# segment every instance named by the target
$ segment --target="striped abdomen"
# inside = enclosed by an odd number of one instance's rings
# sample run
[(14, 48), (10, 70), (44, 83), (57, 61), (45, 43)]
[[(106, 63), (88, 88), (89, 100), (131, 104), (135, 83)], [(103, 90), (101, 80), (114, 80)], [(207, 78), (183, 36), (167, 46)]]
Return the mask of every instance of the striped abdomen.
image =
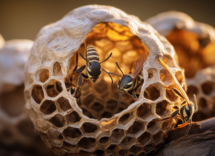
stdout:
[(90, 45), (87, 46), (86, 56), (87, 60), (91, 63), (92, 62), (99, 62), (99, 55), (94, 46)]

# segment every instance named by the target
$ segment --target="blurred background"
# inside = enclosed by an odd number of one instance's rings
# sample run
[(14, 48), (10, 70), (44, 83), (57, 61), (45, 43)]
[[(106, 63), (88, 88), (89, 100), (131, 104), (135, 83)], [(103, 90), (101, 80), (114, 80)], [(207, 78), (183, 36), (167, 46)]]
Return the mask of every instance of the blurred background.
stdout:
[(215, 12), (214, 6), (215, 0), (214, 2), (210, 0), (199, 1), (177, 0), (179, 1), (165, 0), (126, 0), (108, 0), (104, 1), (98, 0), (85, 1), (81, 0), (37, 0), (33, 1), (21, 0), (0, 0), (0, 32), (6, 41), (7, 40), (16, 38), (23, 39), (34, 39), (41, 28), (46, 25), (54, 22), (60, 19), (71, 10), (84, 5), (93, 4), (111, 5), (123, 10), (127, 13), (137, 16), (142, 20), (144, 20), (157, 14), (166, 11), (174, 10), (177, 11), (181, 11), (187, 14), (197, 21), (203, 22), (215, 27), (215, 22), (214, 18)]

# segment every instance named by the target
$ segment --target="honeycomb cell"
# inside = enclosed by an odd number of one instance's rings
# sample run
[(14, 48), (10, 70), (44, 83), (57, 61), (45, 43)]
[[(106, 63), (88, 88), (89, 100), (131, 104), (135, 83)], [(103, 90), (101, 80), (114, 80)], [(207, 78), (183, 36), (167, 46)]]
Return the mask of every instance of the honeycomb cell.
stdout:
[(148, 155), (144, 152), (141, 152), (141, 153), (136, 156), (146, 156)]
[(87, 122), (83, 124), (83, 128), (86, 133), (93, 133), (99, 128), (97, 126), (91, 123)]
[(97, 141), (93, 138), (84, 137), (78, 142), (78, 146), (85, 149), (88, 149), (95, 146), (96, 142)]
[(134, 138), (126, 136), (121, 142), (120, 145), (123, 146), (128, 146), (130, 143), (134, 141)]
[(168, 130), (170, 125), (170, 121), (168, 120), (162, 123), (162, 130)]
[(114, 99), (110, 99), (110, 101), (109, 99), (106, 105), (106, 108), (110, 110), (111, 111), (115, 109), (118, 103), (118, 101)]
[(150, 133), (146, 132), (144, 133), (139, 137), (138, 138), (138, 142), (143, 146), (147, 145), (146, 144), (150, 139)]
[(175, 76), (179, 83), (182, 84), (183, 80), (183, 75), (181, 71), (177, 71), (175, 74)]
[(130, 150), (133, 154), (137, 155), (137, 153), (139, 153), (142, 149), (142, 148), (136, 145), (133, 145), (130, 149)]
[(124, 114), (121, 118), (120, 116), (119, 122), (120, 124), (125, 125), (133, 118), (133, 113), (126, 113), (128, 114)]
[(120, 150), (119, 152), (119, 156), (124, 156), (128, 153), (130, 152), (127, 150)]
[(101, 104), (97, 102), (96, 102), (92, 105), (91, 109), (97, 112), (99, 112), (103, 110), (104, 108), (105, 107)]
[(178, 96), (171, 90), (166, 89), (166, 95), (167, 99), (169, 99), (171, 101), (176, 101), (178, 98)]
[(137, 110), (137, 114), (140, 118), (145, 119), (152, 114), (151, 108), (151, 104), (150, 104), (145, 103), (141, 105)]
[(83, 108), (82, 107), (83, 114), (90, 118), (94, 118), (92, 115), (87, 109)]
[(63, 74), (61, 68), (61, 64), (58, 62), (56, 62), (53, 67), (53, 75), (56, 76), (62, 76)]
[(162, 100), (164, 101), (157, 103), (156, 108), (156, 112), (159, 116), (164, 117), (168, 115), (170, 115), (171, 110), (170, 105), (166, 100)]
[(137, 121), (135, 121), (130, 127), (127, 131), (127, 133), (131, 134), (135, 134), (134, 135), (139, 132), (143, 130), (144, 129), (143, 125), (145, 125), (141, 122)]
[(113, 151), (117, 146), (118, 145), (113, 144), (111, 145), (106, 149), (109, 150)]
[(97, 84), (96, 82), (95, 89), (99, 94), (101, 94), (107, 91), (108, 86), (107, 85), (105, 81), (103, 79), (101, 82), (100, 80)]
[[(160, 96), (160, 91), (156, 85), (151, 85), (149, 86), (145, 89), (144, 96), (146, 98), (153, 101), (157, 100)], [(145, 96), (145, 92), (149, 94), (150, 96), (151, 97)]]
[(153, 121), (149, 122), (147, 126), (147, 130), (151, 132), (151, 133), (155, 133), (158, 129), (159, 131), (159, 126), (158, 122), (154, 122)]
[(31, 95), (36, 103), (39, 104), (40, 104), (44, 97), (44, 94), (41, 86), (39, 85), (34, 85), (32, 91)]
[(111, 118), (113, 114), (109, 112), (105, 111), (102, 115), (102, 118)]
[(49, 120), (54, 126), (59, 127), (63, 127), (64, 126), (66, 122), (63, 116), (59, 114), (56, 115)]
[(97, 150), (93, 153), (97, 156), (103, 156), (105, 152), (102, 150)]
[(41, 69), (39, 72), (39, 81), (43, 83), (47, 81), (49, 78), (49, 70), (47, 69)]
[(204, 83), (201, 85), (201, 86), (203, 93), (207, 95), (210, 95), (213, 90), (213, 86), (214, 86), (213, 82), (208, 81)]
[(162, 142), (161, 138), (163, 138), (164, 134), (161, 130), (160, 132), (159, 132), (153, 136), (153, 140), (156, 145), (160, 143), (161, 140)]
[(55, 145), (59, 145), (58, 144), (60, 145), (62, 143), (63, 137), (60, 132), (54, 129), (50, 129), (48, 132), (49, 137)]
[(75, 148), (76, 146), (64, 141), (62, 146), (62, 150), (63, 149), (67, 152), (72, 152), (72, 148)]
[(154, 149), (155, 145), (151, 143), (151, 144), (146, 145), (144, 148), (145, 152), (148, 153), (152, 150)]
[(46, 100), (41, 104), (40, 111), (47, 115), (53, 113), (55, 110), (56, 112), (56, 109), (55, 102), (51, 100)]
[(117, 143), (123, 138), (125, 134), (124, 130), (120, 129), (114, 129), (112, 133), (111, 138), (113, 142)]
[(85, 97), (83, 101), (86, 106), (87, 106), (92, 102), (94, 101), (95, 97), (93, 94), (88, 95), (87, 97)]
[(99, 139), (99, 143), (102, 143), (103, 144), (108, 142), (109, 141), (109, 137), (103, 137)]
[(72, 108), (70, 105), (69, 101), (67, 101), (69, 100), (63, 97), (60, 97), (57, 101), (57, 102), (59, 105), (61, 109), (61, 110), (66, 111)]
[(198, 93), (199, 92), (197, 87), (192, 85), (190, 85), (189, 87), (188, 85), (187, 94), (189, 97), (193, 97), (194, 93), (196, 96)]
[(53, 80), (50, 80), (46, 87), (46, 91), (48, 95), (48, 96), (52, 97), (56, 97), (59, 93), (61, 93), (63, 89), (62, 90), (62, 86), (60, 82), (56, 80), (52, 79)]
[(72, 112), (66, 115), (66, 118), (69, 123), (76, 123), (80, 121), (81, 119), (81, 118), (77, 112), (75, 111)]
[(80, 137), (82, 134), (80, 130), (76, 128), (71, 127), (67, 127), (63, 132), (63, 136), (67, 139), (74, 139)]

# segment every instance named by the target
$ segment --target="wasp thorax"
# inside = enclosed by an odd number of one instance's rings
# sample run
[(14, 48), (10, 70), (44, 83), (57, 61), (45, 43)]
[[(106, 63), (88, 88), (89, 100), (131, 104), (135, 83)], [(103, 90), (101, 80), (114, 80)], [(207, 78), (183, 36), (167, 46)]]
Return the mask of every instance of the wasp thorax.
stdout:
[(134, 84), (132, 80), (132, 77), (129, 75), (125, 75), (119, 80), (118, 84), (118, 88), (120, 92), (125, 92), (131, 90), (133, 88), (133, 84)]
[(192, 118), (194, 111), (194, 105), (192, 104), (188, 105), (184, 105), (181, 109), (180, 112), (182, 120), (185, 122), (190, 121), (191, 117)]
[(87, 68), (87, 72), (90, 79), (94, 82), (98, 79), (101, 73), (101, 67), (99, 63), (97, 62), (93, 62), (89, 63), (89, 64)]

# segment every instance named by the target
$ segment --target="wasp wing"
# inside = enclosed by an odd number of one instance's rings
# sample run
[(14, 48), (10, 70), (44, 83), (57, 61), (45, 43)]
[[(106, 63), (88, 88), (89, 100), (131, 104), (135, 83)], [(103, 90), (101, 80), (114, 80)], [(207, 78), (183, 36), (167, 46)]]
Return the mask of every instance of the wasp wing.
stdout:
[(174, 84), (166, 88), (172, 89), (177, 93), (175, 94), (179, 94), (178, 95), (183, 97), (188, 104), (189, 104), (189, 100), (185, 92), (180, 84), (173, 73), (172, 72), (170, 68), (159, 58), (159, 59), (161, 63), (166, 69), (167, 70), (168, 70), (171, 75), (173, 79), (173, 82)]
[(133, 81), (141, 71), (143, 69), (143, 65), (145, 61), (146, 61), (148, 57), (148, 53), (145, 52), (141, 54), (139, 58), (138, 58), (136, 62), (136, 66), (134, 72), (132, 73)]

